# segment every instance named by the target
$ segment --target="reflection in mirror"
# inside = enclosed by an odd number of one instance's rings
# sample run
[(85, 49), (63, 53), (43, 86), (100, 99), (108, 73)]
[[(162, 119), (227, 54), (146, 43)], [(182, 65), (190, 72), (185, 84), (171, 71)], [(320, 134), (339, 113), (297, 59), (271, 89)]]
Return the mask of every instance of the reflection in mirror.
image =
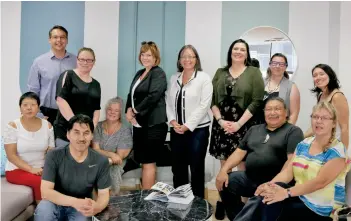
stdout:
[(281, 53), (285, 55), (288, 60), (288, 64), (287, 71), (291, 79), (297, 68), (297, 58), (295, 49), (293, 44), (287, 34), (276, 28), (267, 26), (254, 27), (256, 28), (251, 29), (242, 35), (241, 38), (248, 42), (250, 48), (250, 52), (251, 58), (255, 58), (259, 61), (260, 69), (264, 78), (266, 77), (269, 64), (271, 56), (277, 53)]

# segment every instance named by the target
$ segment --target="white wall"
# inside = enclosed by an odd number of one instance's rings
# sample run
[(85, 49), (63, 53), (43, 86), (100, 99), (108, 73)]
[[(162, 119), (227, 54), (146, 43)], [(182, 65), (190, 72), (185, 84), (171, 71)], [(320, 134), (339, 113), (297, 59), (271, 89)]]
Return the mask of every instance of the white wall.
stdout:
[(84, 39), (84, 46), (94, 49), (96, 56), (96, 64), (92, 71), (93, 77), (100, 82), (102, 92), (101, 97), (101, 110), (100, 119), (105, 119), (105, 105), (109, 99), (117, 96), (117, 80), (118, 58), (118, 42), (119, 20), (119, 2), (95, 2), (85, 2), (85, 16)]
[(294, 79), (300, 91), (301, 97), (301, 108), (299, 118), (297, 124), (304, 132), (310, 125), (310, 116), (312, 108), (316, 103), (316, 98), (309, 91), (313, 86), (313, 82), (311, 74), (311, 70), (316, 64), (323, 63), (329, 64), (336, 72), (341, 84), (341, 89), (347, 98), (350, 106), (351, 98), (351, 89), (348, 85), (351, 79), (349, 66), (351, 46), (350, 42), (351, 36), (351, 27), (350, 29), (351, 17), (350, 13), (351, 7), (351, 2), (290, 2), (289, 27), (289, 34), (296, 48), (298, 59), (298, 69)]
[[(185, 43), (188, 44), (192, 44), (197, 50), (200, 57), (203, 71), (213, 76), (217, 69), (221, 66), (220, 62), (221, 54), (221, 43), (222, 11), (222, 2), (218, 1), (219, 2), (186, 2), (186, 20)], [(215, 177), (220, 167), (219, 161), (207, 154), (206, 161), (206, 168), (212, 169)], [(215, 189), (214, 178), (211, 183), (208, 184), (208, 188)]]
[(351, 12), (350, 14), (351, 8), (351, 2), (341, 2), (340, 21), (340, 39), (339, 62), (339, 73), (340, 81), (342, 85), (342, 89), (348, 99), (349, 105), (351, 104), (351, 88), (349, 85), (350, 81), (351, 83), (350, 64), (351, 58), (350, 54), (351, 50)]
[(21, 115), (20, 114), (18, 102), (21, 95), (19, 80), (20, 58), (20, 35), (21, 13), (21, 2), (1, 2), (1, 101), (2, 105), (1, 112), (1, 131), (8, 122), (17, 118)]
[(298, 68), (293, 80), (295, 81), (300, 91), (301, 97), (301, 108), (297, 124), (304, 131), (308, 129), (310, 124), (310, 116), (313, 105), (316, 104), (316, 99), (309, 90), (313, 87), (313, 83), (311, 70), (317, 63), (329, 63), (329, 37), (330, 33), (329, 20), (329, 2), (290, 2), (289, 25), (289, 35), (296, 49), (296, 53), (298, 58)]
[(329, 10), (329, 45), (328, 43), (329, 49), (329, 62), (328, 64), (333, 68), (336, 73), (339, 73), (339, 52), (340, 46), (339, 48), (340, 42), (340, 9), (341, 3), (337, 1), (333, 2), (330, 2), (329, 5), (330, 5)]
[[(351, 2), (341, 2), (340, 19), (340, 38), (339, 61), (339, 72), (338, 76), (341, 83), (341, 88), (345, 95), (348, 101), (349, 107), (350, 109), (351, 101), (351, 89), (350, 84), (351, 80), (350, 67), (350, 62), (351, 58), (350, 54), (351, 50), (351, 26), (350, 28), (351, 20), (351, 13), (350, 15), (351, 7)], [(349, 149), (348, 147), (349, 156), (351, 156), (351, 146), (350, 148), (351, 143), (349, 143)], [(349, 204), (351, 204), (351, 199), (349, 199)], [(351, 124), (351, 118), (348, 123)], [(349, 135), (351, 138), (351, 129)], [(351, 186), (349, 191), (351, 192)]]
[(186, 2), (186, 20), (185, 43), (188, 44), (192, 44), (198, 51), (201, 61), (203, 70), (207, 73), (213, 75), (220, 66), (221, 43), (222, 11), (222, 2)]

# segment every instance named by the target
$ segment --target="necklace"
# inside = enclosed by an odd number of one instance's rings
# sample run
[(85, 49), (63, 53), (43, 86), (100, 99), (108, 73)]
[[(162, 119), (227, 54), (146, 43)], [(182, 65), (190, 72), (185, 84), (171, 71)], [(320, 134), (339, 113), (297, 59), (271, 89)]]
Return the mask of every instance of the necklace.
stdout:
[(192, 76), (193, 75), (188, 76), (187, 77), (183, 71), (182, 82), (183, 86), (184, 85), (188, 83)]
[(271, 78), (268, 82), (267, 89), (268, 89), (268, 93), (270, 94), (276, 91), (277, 91), (280, 86), (281, 82), (281, 79), (278, 85), (272, 90), (270, 90), (270, 86)]
[(104, 124), (105, 128), (104, 128), (106, 132), (107, 135), (113, 135), (119, 128), (121, 124), (122, 123), (118, 123), (114, 126), (112, 131), (109, 131), (108, 125), (105, 121)]
[(107, 147), (107, 143), (108, 144), (110, 140), (116, 132), (120, 129), (121, 123), (119, 123), (115, 126), (113, 131), (109, 132), (107, 123), (105, 123), (105, 127), (103, 123), (103, 128), (106, 132), (107, 137), (108, 137), (105, 143), (103, 143), (105, 144), (100, 147), (104, 149), (108, 148)]

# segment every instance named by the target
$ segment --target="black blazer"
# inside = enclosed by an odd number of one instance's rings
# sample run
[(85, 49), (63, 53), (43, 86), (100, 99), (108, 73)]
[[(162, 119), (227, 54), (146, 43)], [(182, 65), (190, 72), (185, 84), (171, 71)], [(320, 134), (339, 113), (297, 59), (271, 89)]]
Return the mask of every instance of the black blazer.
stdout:
[(167, 89), (167, 82), (166, 75), (162, 68), (155, 66), (149, 72), (146, 76), (135, 89), (133, 98), (131, 96), (132, 89), (134, 85), (141, 75), (144, 73), (145, 69), (142, 69), (137, 72), (131, 84), (127, 100), (125, 112), (127, 112), (128, 108), (132, 107), (131, 99), (135, 99), (134, 100), (134, 106), (137, 112), (136, 117), (136, 121), (143, 127), (149, 127), (158, 124), (167, 122), (166, 107), (165, 97), (165, 93)]

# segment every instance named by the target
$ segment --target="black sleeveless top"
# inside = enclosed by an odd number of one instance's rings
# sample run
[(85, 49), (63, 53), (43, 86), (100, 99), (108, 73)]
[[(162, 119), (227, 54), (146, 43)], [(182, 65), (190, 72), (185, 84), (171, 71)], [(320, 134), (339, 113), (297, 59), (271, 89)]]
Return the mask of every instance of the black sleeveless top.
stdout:
[[(68, 70), (66, 76), (64, 85), (62, 88), (62, 81), (66, 72), (62, 73), (59, 78), (57, 82), (56, 95), (56, 100), (58, 96), (66, 100), (72, 110), (74, 115), (79, 114), (84, 114), (88, 116), (93, 120), (94, 111), (101, 109), (100, 105), (101, 97), (101, 90), (99, 82), (94, 79), (88, 83), (83, 81), (73, 70)], [(59, 111), (56, 119), (54, 123), (55, 131), (55, 137), (68, 141), (66, 137), (67, 127), (68, 122)]]
[[(335, 94), (339, 93), (344, 94), (340, 91), (338, 91), (334, 93), (329, 101), (329, 103), (332, 103), (333, 98)], [(320, 102), (320, 99), (322, 94), (321, 92), (318, 96), (317, 101), (318, 102)]]

